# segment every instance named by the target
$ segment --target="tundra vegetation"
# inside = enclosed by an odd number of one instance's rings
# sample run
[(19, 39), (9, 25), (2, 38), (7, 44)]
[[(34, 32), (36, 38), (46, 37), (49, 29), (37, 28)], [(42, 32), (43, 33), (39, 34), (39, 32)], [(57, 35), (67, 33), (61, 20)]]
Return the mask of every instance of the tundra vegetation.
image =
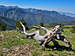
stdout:
[[(54, 46), (53, 42), (50, 42), (46, 48), (45, 52), (43, 49), (42, 51), (42, 48), (38, 42), (36, 40), (32, 39), (27, 39), (24, 34), (21, 33), (16, 31), (17, 30), (11, 30), (4, 32), (0, 32), (0, 34), (3, 34), (4, 36), (4, 37), (0, 39), (0, 56), (74, 56), (75, 54), (75, 33), (70, 31), (73, 30), (74, 30), (73, 25), (65, 25), (63, 26), (63, 30), (62, 34), (65, 36), (66, 36), (66, 38), (70, 41), (72, 45), (72, 49), (69, 49), (67, 44), (63, 43), (62, 41), (56, 40), (59, 44), (61, 46), (59, 48), (55, 47)], [(34, 28), (31, 29), (26, 31), (29, 33), (37, 30)], [(46, 33), (42, 30), (40, 30), (40, 34), (43, 35)], [(48, 26), (50, 25), (45, 26), (47, 25), (44, 26), (48, 28), (49, 29), (53, 28), (51, 27), (47, 27)]]

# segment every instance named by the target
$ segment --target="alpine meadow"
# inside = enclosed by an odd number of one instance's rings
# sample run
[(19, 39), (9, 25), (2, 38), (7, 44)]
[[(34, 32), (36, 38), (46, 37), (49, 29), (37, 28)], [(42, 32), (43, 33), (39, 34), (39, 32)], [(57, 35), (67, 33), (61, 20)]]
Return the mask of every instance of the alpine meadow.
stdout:
[(58, 0), (10, 0), (12, 1), (8, 0), (0, 0), (0, 56), (75, 56), (75, 9), (74, 4), (75, 6), (75, 1), (73, 0), (60, 0), (62, 1)]

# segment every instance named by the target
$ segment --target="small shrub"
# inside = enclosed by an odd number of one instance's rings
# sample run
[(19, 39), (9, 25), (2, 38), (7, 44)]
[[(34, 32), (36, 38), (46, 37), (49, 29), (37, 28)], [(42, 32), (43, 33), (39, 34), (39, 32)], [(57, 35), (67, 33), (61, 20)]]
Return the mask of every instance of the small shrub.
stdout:
[(22, 19), (18, 21), (16, 21), (16, 28), (18, 31), (22, 31), (23, 29), (20, 23), (20, 21), (25, 25), (27, 31), (29, 29), (27, 25), (27, 24), (24, 19)]
[(40, 26), (44, 26), (43, 22), (40, 22)]
[(7, 25), (5, 24), (0, 24), (0, 31), (5, 31), (7, 29)]
[(75, 26), (72, 26), (71, 32), (74, 33), (75, 33)]

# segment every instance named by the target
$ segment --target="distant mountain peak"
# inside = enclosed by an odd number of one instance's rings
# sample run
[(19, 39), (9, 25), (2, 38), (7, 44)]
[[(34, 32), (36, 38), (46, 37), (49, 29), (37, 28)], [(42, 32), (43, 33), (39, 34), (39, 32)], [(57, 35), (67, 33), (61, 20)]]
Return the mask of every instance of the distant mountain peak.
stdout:
[(68, 9), (56, 8), (51, 8), (48, 10), (60, 12), (65, 12), (74, 13), (75, 15), (75, 9)]
[(63, 22), (75, 20), (75, 17), (68, 16), (64, 14), (64, 15), (57, 11), (54, 10), (50, 11), (52, 10), (48, 11), (50, 10), (45, 10), (33, 8), (21, 8), (17, 6), (1, 6), (0, 9), (0, 16), (11, 19), (16, 21), (22, 19), (22, 18), (26, 21), (28, 25), (39, 24), (40, 22), (47, 23), (52, 23)]

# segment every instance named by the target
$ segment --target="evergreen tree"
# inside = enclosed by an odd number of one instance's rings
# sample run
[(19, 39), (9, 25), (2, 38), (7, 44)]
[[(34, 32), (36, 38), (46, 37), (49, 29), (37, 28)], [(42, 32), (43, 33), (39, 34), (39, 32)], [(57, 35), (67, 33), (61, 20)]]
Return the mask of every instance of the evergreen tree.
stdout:
[(23, 20), (25, 19), (22, 19), (18, 21), (16, 21), (16, 27), (18, 31), (22, 31), (23, 29), (20, 23), (20, 21), (25, 25), (27, 31), (28, 29), (28, 27), (25, 21)]
[(5, 31), (7, 29), (7, 25), (3, 23), (4, 24), (0, 23), (0, 31)]
[(40, 22), (40, 26), (44, 26), (43, 22)]

